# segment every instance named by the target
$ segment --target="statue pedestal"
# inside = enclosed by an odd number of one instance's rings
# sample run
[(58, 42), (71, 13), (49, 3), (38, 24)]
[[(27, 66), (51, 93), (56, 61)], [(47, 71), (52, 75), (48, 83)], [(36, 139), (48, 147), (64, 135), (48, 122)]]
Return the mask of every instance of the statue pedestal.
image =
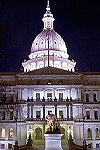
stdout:
[(44, 134), (45, 138), (45, 150), (63, 150), (61, 144), (61, 136), (62, 138), (63, 134)]

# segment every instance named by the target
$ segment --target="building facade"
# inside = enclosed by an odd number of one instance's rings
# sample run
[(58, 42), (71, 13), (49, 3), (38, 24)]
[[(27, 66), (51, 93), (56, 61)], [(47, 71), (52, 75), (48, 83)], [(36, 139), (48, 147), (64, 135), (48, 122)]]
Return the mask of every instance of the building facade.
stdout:
[(24, 68), (24, 72), (16, 73), (0, 73), (0, 149), (12, 149), (13, 145), (14, 145), (16, 140), (18, 140), (19, 145), (24, 145), (26, 142), (30, 134), (32, 138), (34, 146), (40, 149), (44, 149), (44, 134), (49, 128), (47, 124), (45, 119), (48, 114), (51, 113), (55, 114), (60, 123), (61, 129), (61, 133), (63, 133), (62, 142), (63, 148), (67, 149), (69, 136), (71, 134), (73, 139), (76, 144), (81, 145), (86, 141), (89, 149), (100, 149), (100, 73), (89, 73), (75, 72), (75, 68), (76, 62), (69, 60), (69, 56), (67, 52), (66, 44), (59, 34), (54, 31), (53, 27), (53, 23), (54, 19), (51, 13), (50, 9), (49, 0), (47, 4), (46, 12), (43, 17), (44, 27), (43, 31), (36, 37), (32, 44), (31, 52), (28, 61), (25, 60), (22, 64)]

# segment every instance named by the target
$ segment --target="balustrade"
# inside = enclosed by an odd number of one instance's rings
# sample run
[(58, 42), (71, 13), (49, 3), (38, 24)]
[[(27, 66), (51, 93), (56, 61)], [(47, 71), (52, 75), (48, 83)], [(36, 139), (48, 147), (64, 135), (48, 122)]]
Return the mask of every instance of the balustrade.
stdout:
[[(73, 98), (67, 99), (69, 98), (65, 99), (56, 99), (58, 98), (52, 99), (45, 99), (43, 96), (43, 99), (35, 99), (31, 98), (30, 100), (28, 97), (27, 102), (70, 102), (77, 101), (72, 99)], [(79, 101), (79, 100), (78, 99), (78, 101)]]

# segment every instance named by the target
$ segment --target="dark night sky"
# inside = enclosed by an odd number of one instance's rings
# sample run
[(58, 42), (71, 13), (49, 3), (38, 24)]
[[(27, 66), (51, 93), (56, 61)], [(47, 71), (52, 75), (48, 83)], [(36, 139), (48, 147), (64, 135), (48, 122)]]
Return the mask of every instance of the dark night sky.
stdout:
[[(53, 13), (55, 20), (56, 18), (54, 25), (55, 31), (57, 31), (63, 38), (67, 45), (68, 50), (68, 54), (69, 54), (71, 59), (72, 57), (77, 63), (77, 67), (81, 71), (100, 71), (100, 3), (96, 0), (51, 0), (51, 12)], [(7, 30), (8, 30), (3, 36), (0, 36), (0, 38), (2, 37), (2, 44), (0, 44), (0, 58), (0, 72), (10, 72), (19, 71), (21, 67), (21, 64), (24, 59), (28, 59), (28, 57), (27, 57), (30, 52), (32, 42), (37, 35), (42, 31), (43, 27), (42, 17), (45, 12), (46, 4), (46, 0), (0, 0), (0, 25), (2, 26), (6, 26)]]

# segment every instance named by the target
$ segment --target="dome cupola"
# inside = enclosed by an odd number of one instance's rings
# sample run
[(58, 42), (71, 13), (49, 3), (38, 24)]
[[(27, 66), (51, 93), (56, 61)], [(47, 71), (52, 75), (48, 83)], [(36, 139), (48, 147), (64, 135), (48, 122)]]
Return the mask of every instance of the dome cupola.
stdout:
[(58, 33), (54, 31), (53, 24), (54, 20), (55, 20), (52, 13), (51, 12), (50, 7), (49, 0), (47, 0), (47, 5), (46, 12), (43, 17), (42, 21), (44, 22), (44, 27), (42, 32), (34, 39), (33, 44), (32, 42), (31, 52), (29, 56), (29, 60), (27, 61), (25, 60), (22, 64), (24, 68), (25, 73), (26, 72), (41, 68), (49, 66), (60, 68), (65, 70), (74, 71), (74, 68), (76, 64), (74, 61), (71, 61), (67, 58), (69, 58), (69, 55), (67, 53), (67, 48), (65, 43), (63, 39)]
[(51, 29), (53, 29), (53, 23), (55, 19), (53, 18), (53, 14), (51, 14), (49, 2), (49, 0), (47, 2), (46, 14), (45, 12), (44, 16), (42, 20), (44, 23), (44, 30)]

